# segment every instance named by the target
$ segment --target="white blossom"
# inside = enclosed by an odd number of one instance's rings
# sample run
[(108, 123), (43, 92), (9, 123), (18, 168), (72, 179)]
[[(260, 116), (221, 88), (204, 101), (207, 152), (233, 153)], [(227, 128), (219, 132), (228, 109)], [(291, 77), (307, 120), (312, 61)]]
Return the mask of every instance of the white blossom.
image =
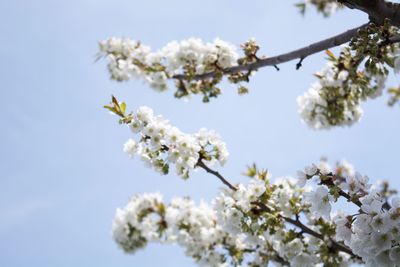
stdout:
[(192, 135), (183, 133), (177, 128), (170, 125), (169, 121), (160, 116), (155, 116), (153, 110), (147, 106), (143, 106), (138, 109), (136, 113), (131, 115), (130, 121), (128, 125), (132, 132), (139, 135), (140, 139), (137, 141), (130, 139), (124, 144), (124, 150), (131, 158), (135, 153), (141, 158), (145, 165), (154, 169), (162, 174), (168, 173), (170, 164), (175, 164), (176, 173), (183, 178), (188, 178), (190, 170), (195, 169), (200, 158), (200, 153), (205, 157), (201, 160), (208, 166), (222, 165), (225, 164), (229, 155), (226, 145), (214, 131), (209, 131), (203, 127), (199, 132)]
[(212, 66), (216, 65), (220, 68), (227, 68), (237, 65), (238, 55), (235, 46), (218, 38), (209, 43), (205, 43), (201, 40), (196, 38), (190, 38), (179, 42), (175, 41), (169, 43), (164, 47), (155, 52), (151, 51), (150, 47), (144, 45), (137, 41), (113, 37), (106, 40), (99, 42), (99, 57), (105, 57), (109, 60), (108, 67), (112, 79), (119, 81), (126, 81), (132, 79), (140, 79), (149, 84), (150, 87), (158, 91), (163, 91), (167, 89), (167, 80), (174, 75), (180, 73), (187, 64), (195, 64), (197, 74), (201, 74), (207, 71)]
[(326, 187), (322, 186), (318, 186), (315, 190), (306, 193), (306, 200), (311, 206), (311, 208), (310, 208), (313, 213), (317, 218), (322, 217), (329, 219), (330, 217), (331, 207), (330, 200), (331, 202), (331, 197)]

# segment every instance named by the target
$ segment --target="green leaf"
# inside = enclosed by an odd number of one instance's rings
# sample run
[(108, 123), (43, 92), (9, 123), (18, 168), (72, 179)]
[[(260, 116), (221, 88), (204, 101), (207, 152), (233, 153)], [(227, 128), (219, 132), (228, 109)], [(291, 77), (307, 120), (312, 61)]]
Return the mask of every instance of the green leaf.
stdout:
[(126, 103), (124, 102), (120, 104), (120, 108), (122, 113), (124, 114), (126, 110)]
[(331, 60), (337, 60), (335, 56), (331, 51), (327, 49), (326, 51), (325, 49), (325, 52)]
[(116, 106), (114, 107), (119, 107), (119, 104), (117, 99), (112, 95), (112, 103)]
[(254, 165), (248, 166), (248, 167), (247, 171), (243, 174), (246, 176), (251, 177), (255, 177), (257, 174), (257, 168), (255, 163), (252, 164)]

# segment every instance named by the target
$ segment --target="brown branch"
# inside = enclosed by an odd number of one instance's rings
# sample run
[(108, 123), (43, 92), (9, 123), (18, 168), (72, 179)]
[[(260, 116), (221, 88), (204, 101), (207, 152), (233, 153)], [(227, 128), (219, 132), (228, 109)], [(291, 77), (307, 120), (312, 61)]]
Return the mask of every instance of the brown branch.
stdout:
[(361, 208), (362, 204), (358, 199), (356, 200), (357, 199), (352, 199), (351, 196), (342, 190), (340, 188), (339, 195), (345, 198), (350, 202), (354, 203), (356, 205)]
[(218, 178), (219, 179), (232, 190), (235, 191), (237, 190), (237, 188), (225, 179), (219, 172), (215, 171), (210, 168), (200, 159), (197, 164), (197, 166), (203, 169), (207, 172), (212, 174)]
[[(323, 235), (319, 233), (314, 231), (310, 228), (305, 225), (297, 218), (298, 219), (293, 219), (286, 217), (282, 216), (282, 217), (285, 221), (290, 223), (295, 226), (301, 229), (302, 231), (303, 232), (313, 236), (321, 240), (325, 240)], [(330, 238), (331, 243), (330, 247), (336, 250), (344, 252), (350, 255), (355, 258), (360, 259), (362, 259), (360, 257), (356, 255), (347, 247), (341, 244)]]
[[(285, 221), (299, 228), (303, 232), (323, 241), (326, 241), (323, 235), (313, 230), (301, 222), (298, 217), (294, 219), (280, 215), (281, 218)], [(361, 260), (361, 258), (353, 253), (349, 248), (344, 245), (341, 244), (331, 238), (329, 239), (331, 243), (330, 247), (333, 249), (344, 252), (357, 259)], [(266, 212), (271, 212), (271, 209), (263, 203), (259, 202), (252, 202), (252, 204), (257, 205), (262, 210)]]
[[(263, 67), (270, 66), (275, 66), (279, 64), (284, 63), (296, 59), (301, 59), (303, 60), (307, 57), (311, 55), (342, 44), (349, 42), (353, 37), (357, 36), (359, 30), (364, 28), (369, 24), (364, 24), (364, 25), (351, 29), (345, 32), (327, 39), (317, 42), (307, 46), (287, 53), (272, 57), (259, 59), (259, 60), (252, 63), (222, 69), (223, 74), (231, 74), (241, 72), (243, 71), (256, 70)], [(215, 71), (197, 75), (192, 79), (199, 80), (215, 77), (214, 76), (218, 73)], [(174, 75), (172, 78), (181, 80), (186, 79), (185, 75), (180, 74), (178, 75)]]
[(343, 4), (351, 9), (356, 9), (361, 11), (369, 15), (370, 21), (382, 26), (386, 19), (390, 20), (391, 25), (396, 26), (400, 26), (400, 4), (384, 1), (386, 0), (338, 0), (338, 2)]
[[(338, 194), (343, 197), (349, 202), (351, 202), (360, 208), (361, 208), (362, 204), (358, 197), (353, 197), (341, 189), (339, 189)], [(335, 186), (335, 183), (332, 181), (338, 179), (345, 180), (344, 178), (339, 176), (332, 173), (331, 173), (329, 174), (328, 175), (329, 179), (327, 179), (321, 180), (320, 184), (326, 185), (329, 188), (331, 188)], [(386, 200), (382, 207), (385, 210), (390, 210), (391, 208), (390, 204)], [(323, 174), (319, 173), (320, 176)]]
[[(353, 203), (360, 208), (361, 208), (362, 204), (359, 200), (357, 197), (357, 199), (352, 197), (347, 193), (341, 189), (339, 189), (338, 194), (343, 197), (349, 202), (351, 202)], [(333, 180), (338, 178), (335, 178), (340, 176), (335, 175), (332, 173), (329, 174), (326, 176), (330, 178), (328, 179), (319, 179), (321, 180), (320, 184), (325, 185), (329, 188), (336, 186)], [(322, 173), (317, 174), (321, 177), (322, 175)], [(341, 177), (340, 177), (340, 179), (345, 179)]]

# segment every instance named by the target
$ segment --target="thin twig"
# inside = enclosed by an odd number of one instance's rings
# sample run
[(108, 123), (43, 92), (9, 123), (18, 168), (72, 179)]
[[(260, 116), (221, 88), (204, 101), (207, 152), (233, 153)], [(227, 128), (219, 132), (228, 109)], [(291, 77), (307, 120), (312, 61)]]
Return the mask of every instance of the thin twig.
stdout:
[(212, 174), (218, 178), (226, 185), (232, 190), (235, 191), (237, 190), (237, 188), (225, 179), (219, 172), (215, 171), (210, 168), (201, 160), (199, 160), (197, 164), (198, 167), (202, 168), (207, 172)]

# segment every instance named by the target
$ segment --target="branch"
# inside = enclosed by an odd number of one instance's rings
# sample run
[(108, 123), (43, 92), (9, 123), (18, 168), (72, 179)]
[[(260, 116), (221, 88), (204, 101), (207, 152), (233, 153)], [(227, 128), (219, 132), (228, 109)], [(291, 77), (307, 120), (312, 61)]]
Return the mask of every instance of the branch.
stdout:
[(197, 164), (198, 167), (202, 168), (207, 172), (212, 174), (218, 178), (219, 179), (232, 190), (235, 191), (238, 189), (234, 186), (227, 180), (218, 172), (213, 170), (206, 165), (205, 166), (204, 162), (200, 159)]
[[(228, 74), (237, 73), (243, 71), (247, 71), (256, 70), (263, 67), (270, 66), (275, 66), (279, 64), (287, 62), (295, 59), (299, 59), (303, 60), (307, 57), (311, 55), (325, 50), (334, 47), (341, 45), (350, 41), (353, 37), (357, 36), (359, 30), (364, 28), (369, 24), (365, 24), (358, 27), (349, 30), (345, 32), (327, 39), (317, 42), (305, 47), (283, 54), (273, 57), (260, 59), (252, 63), (237, 66), (226, 68), (221, 70), (224, 74)], [(201, 80), (214, 77), (218, 73), (214, 71), (194, 76), (194, 80)], [(175, 75), (171, 78), (182, 80), (185, 79), (185, 75), (179, 74), (180, 75)]]
[[(299, 219), (299, 218), (294, 219), (287, 217), (281, 215), (280, 217), (285, 221), (297, 227), (303, 231), (301, 232), (303, 232), (321, 240), (326, 241), (326, 240), (323, 235), (313, 230), (307, 226), (302, 223)], [(353, 253), (349, 248), (341, 244), (330, 238), (331, 243), (330, 247), (336, 250), (344, 252), (348, 254), (353, 257), (361, 260), (361, 258)], [(263, 211), (267, 212), (271, 212), (271, 209), (263, 203), (259, 202), (254, 202), (251, 204), (254, 204), (261, 208)]]
[(400, 26), (400, 4), (389, 2), (384, 1), (386, 0), (338, 0), (338, 2), (343, 4), (351, 9), (356, 9), (361, 11), (369, 15), (370, 21), (380, 25), (382, 25), (386, 19), (390, 19), (390, 24), (394, 26)]
[[(362, 204), (358, 197), (353, 197), (341, 189), (338, 192), (339, 195), (343, 197), (349, 202), (351, 202), (360, 208), (361, 208)], [(342, 180), (346, 180), (344, 178), (336, 175), (332, 173), (331, 173), (329, 174), (328, 175), (329, 179), (321, 180), (320, 184), (326, 185), (329, 188), (331, 188), (335, 186), (334, 182), (332, 181), (337, 177)], [(385, 202), (382, 207), (385, 210), (390, 210), (391, 208), (390, 204), (386, 201)], [(323, 174), (319, 173), (320, 176)]]
[[(321, 240), (325, 240), (323, 236), (323, 235), (314, 231), (310, 228), (305, 225), (298, 219), (295, 220), (287, 217), (282, 216), (282, 217), (285, 221), (290, 223), (301, 229), (303, 232), (313, 236)], [(331, 243), (330, 247), (339, 251), (345, 252), (353, 257), (361, 260), (361, 258), (353, 253), (349, 248), (341, 244), (330, 238)]]
[[(351, 197), (350, 195), (341, 189), (339, 189), (338, 194), (343, 197), (349, 202), (351, 202), (353, 203), (360, 208), (361, 208), (362, 204), (358, 198)], [(330, 178), (328, 179), (319, 179), (321, 180), (320, 184), (326, 185), (329, 188), (331, 188), (335, 186), (335, 183), (332, 181), (337, 178), (335, 177), (340, 177), (336, 175), (332, 173), (331, 173), (326, 176)], [(323, 173), (319, 173), (320, 178), (322, 174)], [(341, 177), (339, 178), (344, 179), (345, 181), (345, 179)]]
[[(285, 216), (279, 215), (282, 219), (291, 224), (301, 229), (303, 232), (315, 237), (323, 241), (326, 241), (323, 235), (313, 230), (305, 225), (297, 217), (295, 220)], [(206, 170), (207, 172), (212, 174), (218, 178), (233, 191), (237, 191), (237, 188), (231, 184), (218, 172), (211, 169), (203, 163), (200, 159), (196, 165)], [(353, 253), (349, 248), (341, 244), (330, 238), (331, 243), (330, 247), (339, 251), (345, 252), (346, 253), (353, 257), (361, 260), (361, 258)], [(255, 201), (250, 204), (258, 206), (262, 211), (270, 213), (271, 209), (262, 202)]]

